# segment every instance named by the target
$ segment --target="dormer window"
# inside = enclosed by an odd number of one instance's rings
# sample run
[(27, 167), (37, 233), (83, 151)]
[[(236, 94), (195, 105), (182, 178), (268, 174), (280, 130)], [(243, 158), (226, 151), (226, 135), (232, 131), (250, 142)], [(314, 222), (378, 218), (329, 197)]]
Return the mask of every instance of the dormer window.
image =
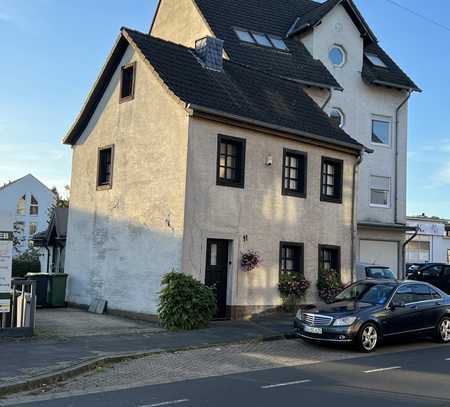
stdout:
[(365, 55), (373, 65), (378, 67), (387, 68), (387, 65), (382, 61), (378, 55), (371, 53), (365, 53)]
[(242, 42), (258, 45), (269, 48), (274, 48), (278, 50), (285, 51), (289, 51), (283, 39), (277, 36), (243, 30), (239, 29), (235, 29), (235, 33)]
[(330, 48), (329, 53), (329, 58), (332, 64), (336, 67), (341, 67), (345, 64), (346, 60), (346, 54), (342, 46), (336, 45), (334, 45)]

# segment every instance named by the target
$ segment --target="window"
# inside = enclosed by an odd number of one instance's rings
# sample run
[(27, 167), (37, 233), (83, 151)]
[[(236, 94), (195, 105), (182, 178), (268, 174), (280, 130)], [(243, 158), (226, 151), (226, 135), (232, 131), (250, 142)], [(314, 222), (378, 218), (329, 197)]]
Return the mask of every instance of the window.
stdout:
[(258, 33), (240, 29), (235, 29), (234, 31), (240, 40), (247, 43), (256, 44), (261, 46), (273, 48), (284, 51), (289, 51), (283, 39), (280, 37), (272, 35), (267, 35), (263, 33)]
[(446, 226), (445, 229), (445, 235), (446, 237), (450, 237), (450, 227), (448, 226)]
[(306, 153), (285, 149), (284, 152), (283, 181), (282, 194), (306, 198), (307, 169), (307, 157)]
[(330, 113), (330, 117), (332, 122), (337, 126), (342, 128), (344, 124), (344, 116), (343, 112), (339, 109), (335, 108), (333, 108)]
[(264, 34), (256, 33), (252, 33), (253, 36), (257, 43), (257, 44), (268, 47), (272, 47), (272, 45), (270, 41), (266, 35)]
[(319, 272), (332, 273), (336, 273), (340, 275), (340, 248), (336, 246), (319, 245)]
[(443, 266), (433, 266), (419, 271), (425, 279), (426, 278), (439, 278), (443, 270)]
[(26, 195), (24, 195), (19, 199), (17, 207), (17, 215), (25, 215), (26, 211)]
[(251, 43), (255, 43), (255, 41), (250, 32), (241, 30), (235, 29), (235, 31), (238, 37), (241, 41)]
[(411, 285), (407, 286), (403, 286), (398, 289), (392, 300), (393, 305), (394, 304), (407, 304), (415, 302), (415, 296)]
[(340, 67), (344, 65), (346, 61), (346, 55), (344, 50), (341, 46), (335, 45), (330, 48), (329, 53), (329, 58), (332, 64), (337, 67)]
[(39, 209), (39, 205), (37, 200), (32, 194), (31, 199), (30, 212), (30, 216), (31, 215), (35, 216), (38, 215)]
[(450, 249), (447, 249), (447, 263), (450, 264)]
[(431, 290), (428, 286), (421, 284), (415, 284), (417, 285), (413, 285), (412, 290), (415, 298), (414, 298), (416, 302), (423, 301), (427, 301), (432, 300), (432, 294)]
[(380, 67), (387, 68), (387, 66), (381, 59), (378, 55), (371, 53), (365, 53), (365, 55), (374, 66)]
[(29, 235), (30, 237), (34, 235), (37, 231), (37, 226), (38, 226), (36, 222), (30, 222), (29, 227)]
[(420, 241), (414, 240), (407, 244), (407, 256), (408, 262), (413, 263), (417, 262), (421, 263), (430, 261), (430, 241)]
[(342, 186), (343, 166), (343, 162), (344, 161), (330, 158), (324, 157), (322, 159), (321, 190), (321, 201), (340, 203), (342, 202)]
[(135, 72), (136, 64), (132, 62), (132, 64), (122, 67), (121, 73), (120, 94), (120, 101), (123, 102), (134, 98), (135, 76)]
[(98, 166), (97, 185), (97, 189), (108, 189), (112, 187), (113, 164), (114, 148), (113, 146), (107, 146), (109, 147), (100, 148), (98, 155)]
[(288, 51), (288, 49), (284, 41), (279, 37), (277, 37), (269, 35), (269, 38), (274, 47), (277, 49), (285, 51)]
[(377, 144), (389, 146), (390, 144), (390, 134), (391, 124), (389, 121), (385, 121), (373, 119), (372, 122), (372, 135), (371, 139), (372, 143)]
[(376, 176), (371, 176), (370, 193), (370, 206), (376, 207), (389, 208), (390, 206), (390, 178), (386, 177)]
[(299, 243), (280, 242), (280, 273), (303, 273), (303, 244)]
[(218, 138), (217, 174), (217, 184), (219, 185), (244, 188), (245, 157), (245, 140), (229, 136), (219, 135)]

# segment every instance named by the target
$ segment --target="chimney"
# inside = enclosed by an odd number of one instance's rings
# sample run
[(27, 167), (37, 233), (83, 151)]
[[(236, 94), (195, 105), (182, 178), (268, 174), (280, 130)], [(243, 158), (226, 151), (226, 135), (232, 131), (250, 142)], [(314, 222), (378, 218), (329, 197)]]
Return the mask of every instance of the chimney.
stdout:
[(205, 68), (217, 71), (223, 71), (223, 47), (224, 41), (220, 39), (213, 37), (208, 36), (203, 38), (196, 41), (195, 46), (196, 53)]

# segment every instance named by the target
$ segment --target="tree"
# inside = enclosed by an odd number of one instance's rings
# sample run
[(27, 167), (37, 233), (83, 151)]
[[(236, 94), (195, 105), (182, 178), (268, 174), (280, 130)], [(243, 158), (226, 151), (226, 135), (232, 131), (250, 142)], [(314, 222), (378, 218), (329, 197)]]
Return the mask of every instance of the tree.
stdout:
[(55, 202), (54, 207), (63, 208), (68, 208), (69, 206), (70, 187), (67, 184), (64, 188), (66, 194), (66, 198), (63, 197), (59, 192), (55, 186), (51, 189), (55, 196)]

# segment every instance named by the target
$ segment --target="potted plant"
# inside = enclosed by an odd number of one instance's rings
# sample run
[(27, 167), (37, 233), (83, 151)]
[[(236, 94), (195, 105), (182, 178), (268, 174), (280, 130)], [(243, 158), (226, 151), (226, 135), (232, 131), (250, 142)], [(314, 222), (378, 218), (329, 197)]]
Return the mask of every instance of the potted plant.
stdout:
[(310, 282), (306, 279), (302, 273), (282, 273), (280, 276), (279, 283), (278, 287), (283, 301), (284, 308), (288, 311), (295, 311), (300, 302), (304, 299), (306, 292), (310, 286)]
[(241, 254), (241, 268), (245, 271), (250, 271), (256, 268), (257, 266), (261, 264), (262, 260), (262, 258), (254, 251), (250, 250), (246, 252)]
[(337, 270), (332, 269), (327, 271), (323, 270), (320, 270), (319, 273), (317, 286), (320, 298), (326, 303), (332, 302), (335, 297), (342, 291), (343, 285), (341, 281), (340, 276)]

